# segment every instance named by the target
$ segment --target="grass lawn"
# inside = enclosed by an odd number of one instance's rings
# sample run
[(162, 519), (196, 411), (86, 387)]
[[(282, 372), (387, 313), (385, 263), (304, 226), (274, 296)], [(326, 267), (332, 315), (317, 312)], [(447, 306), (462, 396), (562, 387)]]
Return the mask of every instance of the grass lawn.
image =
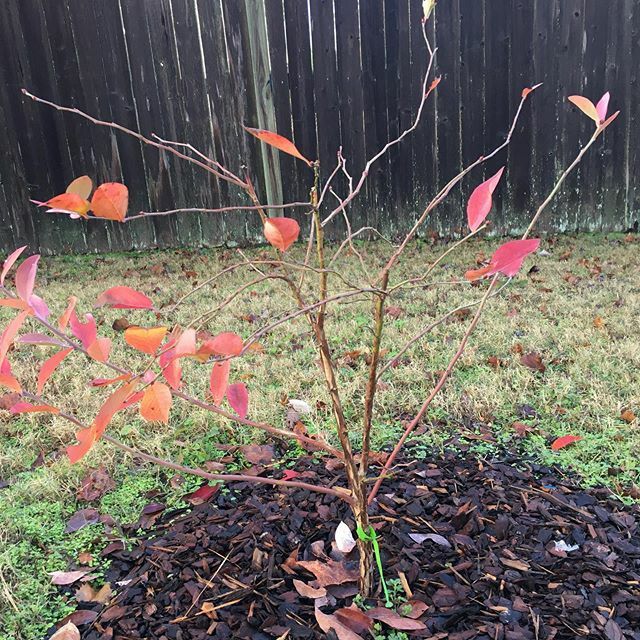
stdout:
[[(497, 446), (519, 447), (545, 461), (576, 469), (588, 484), (606, 484), (624, 498), (640, 497), (639, 423), (640, 407), (640, 245), (637, 236), (587, 235), (544, 242), (545, 253), (528, 259), (521, 275), (497, 298), (493, 299), (455, 374), (432, 406), (423, 439), (425, 447), (445, 447), (452, 435), (462, 432), (480, 455), (490, 455)], [(69, 569), (83, 552), (91, 554), (98, 571), (106, 566), (98, 553), (104, 542), (103, 525), (91, 525), (76, 533), (64, 533), (66, 522), (76, 509), (93, 505), (119, 522), (133, 522), (158, 488), (165, 503), (175, 505), (200, 482), (189, 478), (179, 486), (162, 471), (139, 464), (100, 442), (82, 463), (71, 467), (62, 452), (74, 439), (74, 425), (44, 414), (13, 417), (0, 411), (0, 493), (0, 640), (41, 640), (46, 629), (75, 608), (51, 587), (48, 572)], [(162, 312), (195, 284), (240, 257), (232, 250), (214, 251), (158, 251), (150, 253), (48, 258), (41, 262), (38, 290), (58, 315), (71, 294), (79, 296), (79, 312), (89, 311), (100, 291), (122, 283), (149, 294)], [(250, 393), (250, 417), (283, 426), (288, 398), (305, 400), (314, 410), (305, 419), (308, 429), (333, 441), (331, 414), (306, 323), (298, 319), (259, 341), (261, 348), (234, 363), (232, 379), (245, 381)], [(230, 425), (217, 416), (176, 403), (168, 426), (144, 423), (133, 410), (117, 415), (109, 431), (140, 449), (190, 465), (200, 465), (226, 454), (217, 445), (250, 442), (263, 435)], [(462, 313), (413, 346), (384, 377), (377, 403), (374, 445), (381, 448), (400, 434), (403, 419), (416, 411), (455, 349), (469, 319)], [(332, 306), (329, 321), (332, 347), (338, 359), (344, 403), (355, 426), (360, 418), (371, 320), (369, 301)], [(388, 360), (409, 337), (454, 306), (479, 298), (479, 291), (467, 284), (405, 291), (392, 300), (383, 347)], [(230, 329), (246, 337), (292, 304), (281, 286), (263, 283), (240, 292), (231, 305), (215, 314), (207, 328), (212, 334)], [(100, 365), (73, 354), (47, 384), (47, 399), (90, 422), (106, 392), (86, 385), (92, 377), (111, 377)], [(174, 317), (156, 320), (146, 312), (125, 312), (132, 324), (180, 323), (210, 309), (254, 276), (243, 271), (224, 279), (180, 307)], [(448, 259), (434, 279), (457, 279), (498, 244), (494, 241), (474, 241)], [(117, 487), (92, 505), (76, 498), (76, 492), (87, 471), (105, 464)], [(50, 349), (24, 345), (10, 355), (15, 372), (28, 388), (35, 387), (36, 361), (42, 361)], [(123, 311), (99, 309), (100, 332), (114, 339), (114, 360), (130, 365), (137, 357), (111, 326)], [(429, 263), (441, 248), (422, 241), (410, 247), (395, 278), (399, 280)], [(185, 366), (190, 391), (204, 398), (210, 368), (193, 363)], [(355, 257), (343, 257), (333, 265), (345, 280), (362, 282), (362, 267)], [(389, 248), (380, 242), (369, 247), (367, 271), (382, 264)], [(557, 453), (550, 450), (551, 439), (566, 434), (582, 436), (582, 441)], [(521, 364), (521, 354), (538, 353), (547, 370), (542, 373)], [(496, 443), (474, 438), (474, 433), (485, 433), (489, 425)], [(294, 447), (278, 464), (287, 465), (297, 454)], [(517, 435), (513, 422), (524, 423), (524, 438)], [(10, 313), (2, 309), (0, 326), (5, 326)], [(291, 257), (301, 259), (301, 247)]]

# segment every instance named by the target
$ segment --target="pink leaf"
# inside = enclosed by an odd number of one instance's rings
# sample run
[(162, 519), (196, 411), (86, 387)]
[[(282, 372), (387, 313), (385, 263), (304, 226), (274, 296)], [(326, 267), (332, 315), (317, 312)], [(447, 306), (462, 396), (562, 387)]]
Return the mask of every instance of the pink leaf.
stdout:
[(36, 316), (41, 319), (46, 320), (50, 314), (49, 308), (44, 300), (40, 296), (33, 294), (28, 301), (30, 306), (33, 310)]
[(248, 413), (248, 392), (245, 385), (242, 383), (234, 383), (236, 384), (229, 385), (227, 389), (227, 399), (230, 405), (240, 418), (245, 419)]
[(3, 285), (7, 274), (11, 268), (18, 258), (27, 247), (27, 245), (19, 248), (12, 252), (6, 259), (3, 264), (2, 270), (0, 274), (0, 286)]
[(219, 362), (215, 362), (212, 369), (210, 379), (210, 391), (215, 405), (220, 405), (227, 391), (230, 368), (230, 360)]
[(96, 301), (96, 307), (98, 307), (106, 305), (113, 308), (126, 309), (153, 309), (153, 303), (147, 296), (126, 286), (116, 286), (105, 291), (100, 295)]
[(606, 92), (601, 98), (596, 105), (596, 110), (599, 118), (599, 122), (602, 123), (606, 120), (607, 113), (610, 97), (610, 93)]
[(30, 310), (25, 310), (9, 322), (7, 326), (0, 336), (0, 363), (2, 363), (16, 335), (31, 312)]
[(33, 293), (38, 263), (40, 256), (38, 255), (34, 255), (25, 259), (16, 270), (15, 279), (15, 285), (17, 293), (21, 299), (28, 303)]
[(494, 175), (482, 183), (474, 190), (469, 199), (467, 206), (468, 223), (471, 231), (475, 232), (485, 220), (492, 207), (492, 195), (504, 171), (504, 167), (501, 167)]
[(551, 446), (552, 450), (556, 451), (583, 439), (579, 436), (570, 435), (566, 435), (556, 439)]
[(298, 222), (292, 218), (278, 217), (266, 219), (264, 226), (264, 233), (265, 237), (270, 244), (278, 249), (284, 253), (298, 238), (300, 231), (300, 227)]
[(69, 318), (69, 325), (74, 336), (80, 340), (84, 348), (87, 349), (94, 343), (97, 337), (97, 329), (95, 320), (91, 314), (85, 314), (85, 323), (81, 323), (73, 309)]
[(232, 332), (224, 332), (203, 342), (198, 352), (199, 355), (208, 356), (213, 354), (223, 356), (236, 356), (241, 353), (243, 346), (243, 341), (240, 336)]
[(191, 328), (184, 331), (177, 340), (174, 350), (175, 352), (175, 357), (193, 356), (196, 352), (196, 330)]

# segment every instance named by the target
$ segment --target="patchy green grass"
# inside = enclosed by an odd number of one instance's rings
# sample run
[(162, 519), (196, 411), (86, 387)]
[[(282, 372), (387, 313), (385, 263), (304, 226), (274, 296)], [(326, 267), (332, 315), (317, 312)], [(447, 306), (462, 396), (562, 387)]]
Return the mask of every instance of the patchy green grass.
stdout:
[[(498, 297), (493, 299), (459, 366), (428, 414), (431, 426), (421, 438), (424, 448), (442, 447), (461, 428), (469, 435), (479, 423), (491, 426), (499, 444), (518, 446), (541, 459), (577, 469), (588, 484), (606, 484), (620, 494), (639, 482), (640, 423), (620, 418), (626, 408), (640, 415), (640, 293), (638, 285), (640, 254), (637, 238), (598, 236), (563, 237), (544, 245), (549, 254), (528, 259), (522, 274)], [(74, 427), (61, 418), (41, 415), (15, 417), (0, 411), (0, 479), (10, 483), (0, 493), (0, 639), (39, 640), (47, 628), (74, 608), (50, 586), (47, 572), (71, 567), (81, 552), (95, 552), (103, 541), (103, 527), (94, 525), (74, 534), (63, 534), (69, 516), (87, 503), (78, 503), (74, 494), (87, 470), (105, 464), (118, 486), (94, 505), (120, 522), (134, 522), (154, 490), (170, 491), (163, 500), (174, 504), (198, 483), (194, 479), (174, 490), (165, 472), (138, 466), (104, 442), (96, 446), (82, 463), (72, 467), (61, 453), (73, 439)], [(197, 282), (243, 258), (233, 251), (175, 251), (99, 256), (65, 256), (43, 260), (38, 291), (59, 314), (69, 295), (78, 295), (80, 312), (90, 311), (98, 293), (115, 284), (126, 284), (151, 295), (161, 312), (157, 319), (148, 313), (96, 309), (101, 334), (114, 339), (114, 360), (129, 365), (143, 362), (111, 327), (115, 319), (126, 314), (128, 321), (145, 325), (182, 323), (213, 308), (257, 274), (242, 269), (206, 288), (165, 318), (173, 303)], [(261, 348), (234, 363), (233, 380), (243, 380), (250, 390), (250, 417), (283, 427), (288, 397), (308, 401), (314, 412), (305, 418), (308, 429), (334, 441), (332, 419), (307, 324), (301, 318), (260, 339)], [(143, 423), (133, 410), (117, 416), (109, 430), (133, 446), (192, 466), (220, 458), (219, 444), (252, 442), (263, 435), (230, 425), (217, 416), (177, 402), (168, 426)], [(470, 318), (457, 316), (414, 345), (383, 378), (376, 408), (374, 445), (382, 448), (400, 433), (403, 418), (415, 412), (453, 352)], [(363, 383), (371, 328), (370, 301), (352, 301), (331, 307), (328, 321), (332, 347), (337, 358), (344, 404), (355, 431), (362, 414)], [(386, 317), (385, 358), (390, 359), (407, 339), (449, 309), (479, 297), (482, 290), (465, 284), (401, 290), (390, 303), (396, 313)], [(246, 337), (293, 306), (283, 285), (263, 282), (240, 292), (230, 305), (216, 313), (205, 327), (211, 333), (233, 330)], [(46, 398), (89, 422), (107, 391), (86, 386), (89, 378), (110, 376), (102, 366), (73, 354), (47, 384)], [(452, 255), (433, 275), (435, 280), (456, 280), (483, 255), (488, 257), (498, 242), (476, 241)], [(10, 355), (15, 372), (29, 389), (34, 384), (36, 368), (50, 349), (23, 345)], [(411, 247), (395, 277), (397, 282), (427, 265), (441, 248), (420, 241)], [(185, 373), (192, 393), (204, 398), (209, 370), (204, 366), (189, 362)], [(348, 282), (364, 282), (361, 265), (353, 256), (337, 260), (335, 269)], [(367, 272), (383, 264), (387, 249), (381, 242), (367, 247)], [(569, 433), (583, 437), (581, 442), (555, 454), (548, 445), (554, 437)], [(539, 353), (547, 369), (542, 374), (521, 365), (519, 351)], [(524, 439), (514, 438), (513, 422), (524, 422), (530, 430)], [(481, 442), (475, 446), (479, 453), (490, 455), (492, 445)], [(31, 466), (42, 451), (44, 464), (31, 471)], [(533, 417), (522, 418), (522, 405), (534, 411)], [(0, 310), (1, 325), (7, 324), (8, 310)], [(253, 250), (250, 256), (271, 256), (262, 250)], [(291, 258), (301, 259), (300, 247)]]

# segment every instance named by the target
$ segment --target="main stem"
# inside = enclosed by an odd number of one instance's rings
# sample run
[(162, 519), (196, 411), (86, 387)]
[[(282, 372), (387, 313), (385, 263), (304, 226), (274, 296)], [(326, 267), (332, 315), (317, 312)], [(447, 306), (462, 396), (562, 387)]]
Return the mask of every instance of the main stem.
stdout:
[[(364, 477), (359, 473), (353, 452), (348, 429), (337, 383), (334, 363), (325, 330), (326, 305), (320, 305), (311, 326), (318, 345), (322, 369), (332, 405), (339, 441), (344, 453), (345, 471), (352, 496), (351, 506), (357, 527), (369, 532), (368, 505)], [(311, 196), (316, 237), (316, 246), (319, 274), (319, 300), (326, 300), (328, 289), (328, 273), (325, 267), (324, 234), (318, 207), (319, 179), (319, 165), (317, 162), (314, 166), (314, 185)], [(373, 552), (371, 543), (359, 538), (357, 543), (359, 552), (359, 589), (362, 596), (368, 596), (372, 587)]]

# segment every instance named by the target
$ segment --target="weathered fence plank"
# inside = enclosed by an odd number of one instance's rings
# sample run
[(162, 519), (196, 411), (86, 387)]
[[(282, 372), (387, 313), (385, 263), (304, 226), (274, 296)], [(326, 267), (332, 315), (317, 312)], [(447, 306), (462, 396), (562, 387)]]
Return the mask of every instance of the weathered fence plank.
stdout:
[[(96, 181), (122, 180), (131, 188), (130, 213), (189, 207), (213, 208), (229, 204), (248, 204), (247, 196), (208, 173), (124, 135), (29, 101), (19, 92), (22, 86), (41, 96), (150, 135), (189, 143), (241, 175), (248, 170), (262, 199), (270, 203), (307, 199), (312, 173), (307, 167), (245, 135), (242, 125), (271, 128), (292, 139), (306, 156), (320, 159), (323, 180), (335, 166), (339, 146), (356, 181), (369, 157), (413, 122), (427, 53), (421, 34), (422, 0), (106, 0), (100, 3), (83, 0), (4, 0), (0, 5), (0, 250), (27, 243), (31, 252), (84, 252), (252, 242), (261, 236), (256, 214), (245, 212), (160, 216), (123, 225), (100, 221), (75, 221), (34, 210), (28, 198), (42, 200), (62, 191), (75, 176), (87, 173)], [(495, 199), (494, 231), (515, 233), (589, 134), (591, 125), (565, 98), (580, 92), (595, 100), (606, 90), (612, 91), (611, 108), (623, 113), (566, 184), (541, 224), (544, 230), (637, 230), (640, 216), (640, 193), (634, 177), (640, 172), (638, 59), (640, 55), (640, 7), (635, 0), (595, 2), (588, 0), (441, 0), (426, 29), (439, 50), (435, 72), (443, 80), (427, 105), (418, 131), (372, 168), (360, 201), (349, 208), (352, 228), (373, 225), (392, 236), (411, 223), (430, 195), (462, 167), (504, 140), (523, 87), (545, 82), (521, 114), (510, 148), (464, 180), (430, 219), (431, 231), (455, 234), (464, 221), (464, 203), (472, 187), (503, 164), (509, 166)], [(335, 237), (346, 228), (339, 217), (328, 232)], [(337, 194), (345, 194), (346, 180), (342, 175), (334, 182)], [(303, 221), (305, 211), (287, 212)]]

